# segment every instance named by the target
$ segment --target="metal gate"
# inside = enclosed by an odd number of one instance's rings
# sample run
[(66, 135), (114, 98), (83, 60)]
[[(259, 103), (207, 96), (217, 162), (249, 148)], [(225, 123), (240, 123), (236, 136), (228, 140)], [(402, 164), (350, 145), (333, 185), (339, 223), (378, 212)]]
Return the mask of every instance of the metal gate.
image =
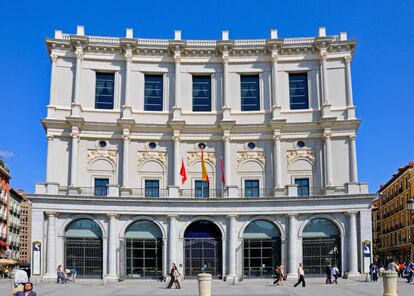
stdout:
[(325, 268), (327, 264), (337, 264), (339, 270), (343, 270), (341, 268), (340, 253), (341, 255), (340, 246), (340, 237), (322, 237), (320, 238), (303, 238), (303, 261), (304, 269), (306, 274), (317, 274), (317, 275), (325, 273)]
[(185, 277), (194, 277), (204, 269), (205, 269), (205, 272), (212, 274), (213, 277), (222, 278), (222, 243), (221, 239), (209, 238), (185, 238), (184, 244), (185, 264)]
[(102, 240), (95, 238), (76, 238), (67, 237), (65, 240), (65, 268), (71, 268), (75, 266), (78, 272), (77, 277), (79, 278), (98, 279), (102, 278), (103, 271), (102, 264)]
[(281, 240), (279, 239), (271, 240), (273, 239), (244, 239), (244, 269), (243, 273), (245, 277), (255, 277), (270, 278), (273, 273), (273, 269), (275, 265), (281, 265)]
[(126, 277), (131, 278), (148, 278), (157, 279), (162, 277), (162, 245), (163, 243), (161, 239), (126, 239), (126, 254), (125, 258), (126, 262)]

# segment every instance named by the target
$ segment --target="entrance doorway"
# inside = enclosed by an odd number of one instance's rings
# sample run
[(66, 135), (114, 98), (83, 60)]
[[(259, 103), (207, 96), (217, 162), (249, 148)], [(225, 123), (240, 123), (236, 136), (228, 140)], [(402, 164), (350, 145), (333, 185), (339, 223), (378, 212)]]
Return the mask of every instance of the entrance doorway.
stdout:
[(222, 235), (220, 229), (212, 222), (204, 220), (200, 220), (192, 223), (188, 226), (184, 234), (184, 259), (185, 268), (184, 273), (186, 277), (196, 277), (198, 273), (204, 271), (213, 275), (213, 277), (222, 278)]
[(69, 224), (65, 232), (65, 241), (64, 245), (65, 255), (65, 268), (71, 268), (76, 267), (78, 273), (77, 278), (98, 279), (102, 278), (103, 269), (102, 266), (102, 232), (98, 224), (94, 221), (90, 219), (78, 219)]

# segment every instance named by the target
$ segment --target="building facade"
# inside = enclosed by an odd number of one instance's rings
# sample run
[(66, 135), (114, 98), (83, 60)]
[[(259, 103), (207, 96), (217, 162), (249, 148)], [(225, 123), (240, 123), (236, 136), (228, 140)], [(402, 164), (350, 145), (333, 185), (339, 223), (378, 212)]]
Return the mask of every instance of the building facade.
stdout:
[(414, 199), (414, 162), (410, 162), (409, 164), (399, 169), (386, 184), (382, 186), (378, 192), (380, 197), (379, 202), (380, 222), (379, 220), (380, 230), (380, 243), (379, 254), (380, 258), (384, 263), (394, 259), (400, 260), (406, 262), (411, 261), (414, 255), (412, 241), (412, 229), (414, 218), (412, 210), (410, 210), (409, 205)]
[(21, 193), (11, 188), (10, 193), (9, 205), (8, 226), (8, 241), (10, 256), (13, 260), (20, 261), (20, 248), (21, 244), (20, 237), (21, 224), (20, 222), (21, 212), (21, 208), (20, 204), (23, 200)]
[(31, 239), (32, 223), (31, 225), (32, 218), (31, 214), (32, 208), (30, 200), (24, 195), (24, 197), (20, 205), (20, 262), (31, 262)]
[[(285, 264), (290, 276), (295, 277), (298, 263), (304, 262), (306, 273), (323, 274), (326, 263), (335, 263), (351, 276), (363, 271), (362, 242), (371, 239), (371, 198), (367, 184), (358, 182), (355, 138), (360, 122), (355, 116), (352, 92), (351, 65), (355, 44), (345, 33), (328, 37), (323, 27), (315, 38), (279, 38), (275, 29), (268, 40), (230, 40), (228, 32), (224, 31), (221, 40), (182, 40), (180, 31), (176, 31), (173, 40), (134, 38), (132, 29), (127, 29), (125, 38), (88, 36), (80, 25), (75, 35), (58, 32), (46, 41), (51, 59), (50, 101), (43, 124), (48, 138), (46, 183), (36, 183), (36, 192), (32, 196), (32, 238), (39, 255), (31, 260), (38, 269), (35, 275), (55, 279), (57, 265), (76, 266), (80, 277), (96, 277), (109, 281), (124, 278), (158, 278), (166, 275), (171, 263), (175, 261), (185, 277), (193, 277), (203, 269), (233, 284), (243, 278), (271, 276), (274, 264)], [(203, 166), (208, 177), (202, 177)]]
[(7, 243), (8, 235), (8, 224), (9, 208), (8, 208), (10, 196), (10, 186), (9, 182), (11, 178), (8, 171), (5, 167), (3, 161), (1, 161), (0, 166), (0, 254), (8, 255), (4, 253), (8, 248), (8, 241)]
[(372, 202), (371, 211), (372, 209), (372, 249), (374, 261), (378, 262), (380, 260), (379, 251), (381, 247), (381, 242), (380, 237), (381, 233), (380, 214), (380, 207), (379, 209), (380, 200), (375, 198)]

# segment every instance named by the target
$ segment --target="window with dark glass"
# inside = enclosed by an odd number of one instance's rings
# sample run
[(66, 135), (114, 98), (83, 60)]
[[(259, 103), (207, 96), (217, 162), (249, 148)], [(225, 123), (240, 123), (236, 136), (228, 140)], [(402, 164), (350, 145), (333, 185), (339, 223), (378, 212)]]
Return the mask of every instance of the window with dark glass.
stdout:
[(309, 109), (308, 90), (308, 84), (307, 73), (289, 73), (289, 85), (290, 107), (291, 110), (304, 109)]
[(95, 105), (95, 109), (114, 109), (114, 73), (96, 73), (96, 82)]
[(144, 111), (163, 111), (163, 75), (145, 75), (145, 83), (144, 106)]
[(245, 189), (245, 197), (259, 197), (259, 180), (246, 180), (244, 181)]
[(260, 111), (259, 86), (259, 75), (240, 75), (241, 83), (241, 111)]
[(94, 191), (96, 196), (107, 196), (108, 192), (109, 179), (100, 178), (96, 178), (94, 181)]
[(204, 181), (198, 180), (196, 181), (195, 182), (195, 197), (198, 198), (208, 198), (209, 196), (209, 183)]
[(145, 197), (159, 197), (159, 180), (145, 180)]
[(193, 76), (192, 81), (193, 79), (193, 112), (207, 112), (211, 111), (211, 76)]
[(298, 196), (309, 196), (309, 179), (307, 178), (297, 178), (295, 179), (295, 183), (297, 186)]

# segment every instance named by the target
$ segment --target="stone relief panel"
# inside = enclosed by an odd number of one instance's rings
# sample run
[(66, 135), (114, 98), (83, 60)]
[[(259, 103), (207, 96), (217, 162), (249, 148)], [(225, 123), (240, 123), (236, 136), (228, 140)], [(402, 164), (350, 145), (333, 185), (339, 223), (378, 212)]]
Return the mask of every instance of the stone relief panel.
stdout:
[(166, 167), (167, 167), (167, 157), (166, 152), (154, 151), (141, 151), (143, 152), (138, 152), (138, 165), (139, 165), (148, 160), (156, 160), (160, 162)]
[(288, 150), (287, 153), (287, 158), (289, 163), (290, 163), (296, 160), (302, 158), (302, 159), (306, 159), (313, 163), (315, 162), (315, 153), (310, 149), (298, 149), (294, 150)]
[(238, 152), (237, 155), (237, 165), (239, 166), (244, 162), (248, 160), (255, 160), (259, 162), (264, 166), (265, 164), (265, 155), (263, 151), (244, 151), (242, 152)]
[(88, 149), (87, 154), (87, 161), (89, 165), (93, 160), (94, 160), (98, 158), (105, 158), (116, 164), (117, 155), (117, 151), (115, 150), (110, 150), (104, 149), (106, 150), (100, 149)]
[[(201, 152), (187, 152), (187, 163), (189, 167), (195, 162), (201, 160)], [(216, 165), (216, 161), (215, 152), (212, 152), (204, 151), (204, 159), (209, 162), (214, 166)]]

